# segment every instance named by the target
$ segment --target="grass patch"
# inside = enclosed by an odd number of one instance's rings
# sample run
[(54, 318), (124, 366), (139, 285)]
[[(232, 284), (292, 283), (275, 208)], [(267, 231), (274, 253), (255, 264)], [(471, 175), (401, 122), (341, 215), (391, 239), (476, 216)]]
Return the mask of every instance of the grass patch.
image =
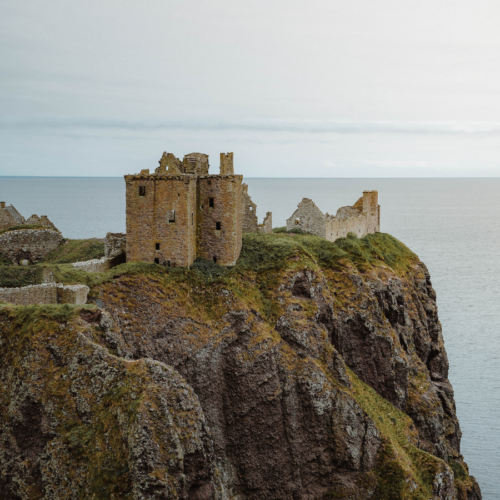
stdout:
[(303, 257), (316, 263), (320, 268), (341, 270), (347, 261), (362, 271), (375, 264), (383, 262), (394, 269), (407, 268), (417, 256), (395, 238), (387, 234), (379, 233), (358, 238), (354, 235), (332, 242), (310, 234), (293, 234), (281, 233), (267, 234), (245, 233), (243, 237), (242, 251), (236, 265), (232, 267), (224, 267), (205, 259), (197, 259), (190, 268), (170, 268), (151, 263), (141, 262), (130, 262), (119, 265), (104, 273), (91, 273), (76, 269), (60, 261), (72, 260), (78, 254), (78, 260), (88, 260), (81, 255), (88, 249), (98, 249), (99, 243), (95, 241), (92, 245), (82, 246), (82, 242), (92, 242), (92, 240), (69, 240), (69, 248), (75, 250), (64, 253), (59, 247), (49, 258), (53, 263), (45, 262), (44, 266), (51, 269), (57, 282), (65, 284), (85, 284), (91, 288), (102, 283), (111, 281), (123, 275), (158, 275), (169, 281), (197, 284), (226, 283), (232, 279), (240, 279), (250, 272), (257, 274), (256, 279), (263, 289), (269, 288), (271, 282), (276, 276), (269, 271), (278, 271), (290, 265), (290, 260), (298, 260)]
[(194, 262), (191, 268), (192, 271), (197, 274), (199, 278), (203, 281), (209, 281), (218, 280), (227, 276), (230, 273), (231, 269), (217, 264), (210, 260), (199, 258), (197, 258)]
[(312, 234), (307, 232), (302, 230), (303, 229), (299, 227), (295, 227), (290, 230), (288, 230), (286, 226), (282, 226), (284, 227), (280, 227), (274, 228), (273, 227), (272, 232), (276, 234), (284, 233), (301, 234)]
[(12, 265), (12, 261), (6, 256), (0, 253), (0, 266), (8, 266)]
[(335, 243), (308, 233), (290, 235), (286, 233), (277, 232), (273, 234), (258, 234), (248, 233), (243, 235), (243, 246), (236, 268), (244, 270), (263, 271), (271, 269), (278, 269), (286, 266), (287, 259), (295, 256), (302, 252), (306, 253), (322, 267), (327, 268), (338, 268), (342, 259), (346, 259), (356, 266), (360, 271), (364, 271), (370, 266), (377, 262), (383, 262), (393, 269), (406, 268), (417, 256), (396, 238), (384, 233), (369, 234), (361, 239), (351, 233), (345, 238), (336, 239)]
[[(382, 448), (379, 452), (379, 459), (375, 469), (377, 477), (377, 488), (372, 498), (376, 500), (385, 500), (407, 498), (418, 500), (428, 500), (432, 495), (432, 485), (436, 474), (444, 470), (445, 465), (443, 461), (434, 456), (419, 449), (416, 445), (418, 441), (418, 434), (412, 423), (410, 417), (396, 408), (359, 379), (349, 368), (348, 371), (353, 381), (355, 398), (367, 414), (374, 420), (382, 438)], [(416, 483), (419, 487), (414, 490), (412, 484)]]
[(91, 239), (75, 240), (65, 239), (58, 248), (55, 249), (51, 252), (43, 259), (39, 262), (45, 263), (58, 264), (63, 264), (98, 259), (104, 256), (104, 243), (96, 239)]
[(7, 266), (0, 266), (0, 287), (5, 287), (9, 288), (14, 287), (20, 287), (39, 284), (42, 282), (42, 267), (36, 266), (21, 267)]

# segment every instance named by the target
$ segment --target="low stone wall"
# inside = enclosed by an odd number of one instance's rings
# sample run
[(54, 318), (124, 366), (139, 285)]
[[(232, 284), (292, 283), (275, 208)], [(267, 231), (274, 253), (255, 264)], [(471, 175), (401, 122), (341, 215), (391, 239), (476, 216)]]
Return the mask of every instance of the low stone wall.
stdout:
[(71, 304), (82, 305), (86, 303), (89, 287), (82, 285), (65, 285), (53, 283), (47, 283), (45, 284), (28, 286), (17, 288), (0, 288), (0, 301), (2, 301), (18, 305), (55, 304)]
[(98, 273), (104, 272), (112, 268), (114, 259), (110, 258), (104, 257), (100, 259), (94, 259), (86, 261), (78, 262), (71, 264), (75, 269), (82, 270), (87, 272), (91, 272)]
[(20, 229), (9, 231), (0, 235), (0, 252), (7, 257), (14, 263), (17, 263), (26, 258), (29, 262), (35, 262), (44, 257), (53, 250), (59, 246), (63, 238), (61, 234), (57, 231), (49, 229)]

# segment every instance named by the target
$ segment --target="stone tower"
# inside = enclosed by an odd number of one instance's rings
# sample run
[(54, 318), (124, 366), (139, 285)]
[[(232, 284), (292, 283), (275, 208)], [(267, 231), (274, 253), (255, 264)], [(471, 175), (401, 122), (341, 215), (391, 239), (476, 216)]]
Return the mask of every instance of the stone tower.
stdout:
[(242, 235), (241, 205), (242, 201), (242, 176), (233, 174), (233, 153), (221, 154), (220, 175), (209, 175), (208, 154), (192, 153), (185, 156), (182, 162), (172, 154), (164, 153), (154, 173), (144, 170), (139, 174), (125, 176), (126, 194), (127, 261), (145, 261), (170, 266), (189, 266), (199, 256), (226, 266), (235, 264), (241, 251)]

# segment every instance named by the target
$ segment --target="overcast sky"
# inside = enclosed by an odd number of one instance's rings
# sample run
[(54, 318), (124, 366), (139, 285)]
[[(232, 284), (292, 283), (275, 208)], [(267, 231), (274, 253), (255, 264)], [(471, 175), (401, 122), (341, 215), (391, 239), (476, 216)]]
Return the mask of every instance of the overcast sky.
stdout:
[(155, 166), (164, 150), (179, 156), (196, 151), (210, 153), (212, 174), (218, 171), (220, 151), (234, 151), (236, 172), (253, 177), (359, 177), (500, 176), (500, 5), (499, 1), (387, 0), (213, 0), (209, 1), (151, 0), (85, 0), (0, 1), (0, 175), (119, 176)]

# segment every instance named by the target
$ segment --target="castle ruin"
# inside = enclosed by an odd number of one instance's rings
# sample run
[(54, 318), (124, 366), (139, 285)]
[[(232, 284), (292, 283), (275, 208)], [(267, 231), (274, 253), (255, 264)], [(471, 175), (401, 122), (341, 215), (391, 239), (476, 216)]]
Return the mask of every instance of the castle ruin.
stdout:
[(378, 203), (378, 191), (364, 191), (362, 197), (352, 206), (341, 207), (334, 216), (327, 213), (325, 214), (318, 208), (312, 200), (305, 198), (300, 202), (296, 210), (287, 221), (287, 230), (291, 230), (298, 227), (305, 231), (335, 242), (336, 238), (346, 237), (349, 233), (353, 233), (360, 237), (380, 231), (380, 206)]
[(41, 218), (34, 214), (27, 220), (11, 205), (7, 207), (5, 202), (0, 202), (0, 254), (8, 258), (15, 264), (25, 261), (33, 263), (41, 259), (53, 250), (58, 247), (62, 240), (62, 236), (45, 214)]
[(247, 188), (242, 185), (243, 176), (234, 174), (233, 153), (220, 153), (220, 174), (210, 174), (208, 155), (200, 153), (186, 154), (181, 162), (174, 154), (165, 152), (153, 174), (147, 168), (139, 174), (125, 176), (126, 188), (126, 247), (127, 261), (146, 261), (168, 266), (190, 266), (198, 256), (225, 266), (235, 265), (241, 250), (243, 231), (259, 233), (259, 227), (254, 227), (253, 220), (255, 207), (253, 207), (251, 221), (242, 201), (248, 197)]
[(42, 215), (41, 218), (34, 214), (27, 220), (17, 211), (13, 205), (7, 206), (3, 200), (0, 204), (0, 231), (16, 226), (29, 225), (36, 225), (45, 227), (55, 229), (54, 224), (50, 221), (46, 215)]

